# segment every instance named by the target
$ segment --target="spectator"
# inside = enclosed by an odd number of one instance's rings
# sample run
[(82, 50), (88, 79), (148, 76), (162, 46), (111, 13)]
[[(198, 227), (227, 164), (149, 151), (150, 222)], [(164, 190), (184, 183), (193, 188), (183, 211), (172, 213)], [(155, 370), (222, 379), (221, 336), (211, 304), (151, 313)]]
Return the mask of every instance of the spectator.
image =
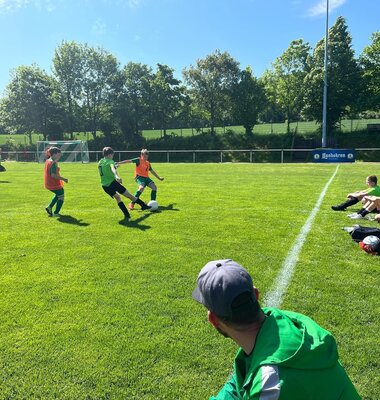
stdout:
[(235, 400), (239, 399), (252, 400), (356, 400), (361, 398), (338, 360), (337, 346), (333, 336), (311, 319), (298, 313), (271, 308), (261, 308), (258, 302), (259, 292), (253, 285), (251, 277), (243, 267), (231, 260), (217, 260), (207, 263), (199, 273), (197, 286), (193, 292), (193, 298), (208, 309), (208, 320), (223, 336), (231, 338), (240, 348), (235, 359), (235, 366), (233, 375), (214, 400)]

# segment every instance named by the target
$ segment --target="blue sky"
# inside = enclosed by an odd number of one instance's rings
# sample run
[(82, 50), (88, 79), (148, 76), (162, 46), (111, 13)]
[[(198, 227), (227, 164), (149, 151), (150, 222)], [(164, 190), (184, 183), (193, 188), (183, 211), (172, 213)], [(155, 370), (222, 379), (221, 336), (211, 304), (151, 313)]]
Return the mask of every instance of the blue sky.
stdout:
[[(313, 46), (325, 35), (325, 0), (134, 0), (0, 0), (0, 95), (10, 80), (10, 72), (14, 67), (35, 63), (50, 73), (54, 49), (64, 40), (73, 40), (95, 46), (101, 46), (115, 55), (122, 66), (130, 61), (145, 63), (153, 67), (158, 63), (164, 63), (175, 69), (177, 76), (181, 78), (181, 70), (217, 49), (228, 52), (241, 63), (241, 67), (251, 66), (256, 76), (260, 76), (287, 47), (292, 40), (302, 38)], [(346, 18), (357, 56), (369, 42), (371, 34), (380, 29), (380, 0), (330, 0), (330, 27), (339, 15)]]

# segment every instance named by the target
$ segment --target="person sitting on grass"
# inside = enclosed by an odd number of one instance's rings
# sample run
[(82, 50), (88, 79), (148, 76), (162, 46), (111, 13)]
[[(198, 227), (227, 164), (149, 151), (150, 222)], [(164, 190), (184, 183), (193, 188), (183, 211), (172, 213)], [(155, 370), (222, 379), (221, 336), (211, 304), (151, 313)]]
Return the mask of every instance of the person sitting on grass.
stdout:
[[(153, 169), (149, 161), (148, 162), (149, 155), (149, 151), (146, 149), (142, 149), (140, 157), (127, 160), (121, 161), (117, 164), (134, 163), (135, 165), (135, 180), (138, 185), (138, 188), (134, 195), (138, 199), (142, 193), (147, 185), (151, 190), (151, 200), (156, 200), (157, 194), (157, 188), (154, 182), (149, 177), (149, 172), (151, 172), (155, 177), (161, 181), (165, 179), (159, 176)], [(129, 205), (129, 209), (133, 209), (136, 201), (132, 201)]]
[(366, 178), (366, 184), (368, 187), (368, 189), (347, 194), (347, 200), (343, 203), (336, 205), (331, 206), (332, 210), (337, 211), (345, 211), (347, 207), (357, 204), (359, 201), (363, 200), (364, 196), (380, 196), (380, 186), (377, 185), (377, 176), (371, 175)]
[(99, 161), (98, 166), (98, 170), (100, 175), (101, 183), (103, 189), (110, 197), (115, 199), (121, 211), (123, 212), (125, 220), (129, 220), (130, 215), (127, 209), (120, 196), (121, 194), (140, 205), (142, 210), (147, 210), (151, 208), (142, 201), (131, 194), (122, 184), (122, 180), (117, 173), (115, 165), (115, 161), (113, 160), (114, 154), (114, 150), (110, 147), (104, 147), (103, 150), (103, 158)]
[(310, 318), (299, 313), (272, 308), (261, 308), (258, 301), (259, 293), (252, 283), (252, 278), (242, 266), (230, 259), (212, 261), (206, 264), (198, 275), (197, 284), (192, 297), (208, 309), (208, 320), (215, 329), (226, 338), (231, 338), (240, 348), (236, 356), (233, 375), (216, 397), (209, 398), (216, 400), (278, 400), (361, 400), (350, 379), (339, 361), (336, 341), (331, 333), (321, 327)]
[[(61, 150), (57, 147), (51, 147), (45, 152), (48, 158), (45, 163), (44, 172), (44, 180), (45, 188), (49, 190), (54, 193), (54, 197), (52, 199), (50, 203), (45, 209), (49, 217), (60, 217), (60, 214), (59, 214), (64, 202), (64, 195), (63, 182), (68, 182), (68, 179), (60, 175), (60, 169), (58, 166), (58, 161), (61, 156)], [(53, 213), (54, 204), (56, 207)]]
[[(368, 213), (375, 212), (380, 213), (380, 197), (374, 196), (364, 196), (362, 200), (363, 204), (363, 206), (357, 213), (349, 214), (348, 217), (352, 219), (361, 219), (365, 217)], [(376, 214), (375, 219), (378, 220), (377, 216)]]

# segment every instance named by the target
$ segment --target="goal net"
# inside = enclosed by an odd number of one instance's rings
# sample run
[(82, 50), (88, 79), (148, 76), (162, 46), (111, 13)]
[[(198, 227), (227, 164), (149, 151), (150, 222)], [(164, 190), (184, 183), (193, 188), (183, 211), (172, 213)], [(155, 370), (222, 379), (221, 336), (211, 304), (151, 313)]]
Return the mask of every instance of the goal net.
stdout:
[(60, 162), (78, 162), (85, 163), (89, 162), (89, 154), (87, 142), (79, 140), (72, 141), (37, 141), (37, 152), (38, 162), (44, 162), (46, 159), (46, 150), (50, 147), (58, 147), (61, 151), (61, 155)]

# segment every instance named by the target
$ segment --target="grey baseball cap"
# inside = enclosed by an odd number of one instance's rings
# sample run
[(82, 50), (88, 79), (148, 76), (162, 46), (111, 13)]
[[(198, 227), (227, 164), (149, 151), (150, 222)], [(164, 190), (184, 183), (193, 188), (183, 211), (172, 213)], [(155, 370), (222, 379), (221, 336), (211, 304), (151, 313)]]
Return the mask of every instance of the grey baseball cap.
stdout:
[(205, 306), (209, 310), (219, 316), (228, 317), (232, 317), (233, 313), (232, 302), (241, 294), (247, 292), (251, 294), (250, 298), (256, 302), (252, 279), (249, 274), (241, 265), (230, 259), (216, 260), (208, 262), (202, 269), (199, 274), (197, 280), (197, 286), (191, 296), (197, 301)]

